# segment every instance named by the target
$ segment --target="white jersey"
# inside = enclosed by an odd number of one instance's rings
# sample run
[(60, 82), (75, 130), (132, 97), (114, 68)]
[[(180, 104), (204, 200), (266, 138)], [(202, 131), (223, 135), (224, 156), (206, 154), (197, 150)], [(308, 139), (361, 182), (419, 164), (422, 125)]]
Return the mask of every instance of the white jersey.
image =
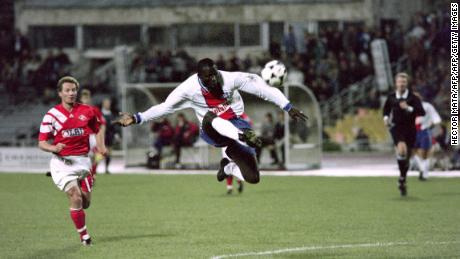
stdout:
[(423, 109), (425, 110), (425, 114), (422, 118), (421, 127), (422, 130), (430, 128), (432, 125), (441, 123), (441, 118), (437, 111), (436, 110), (430, 103), (426, 102), (422, 102)]
[(216, 97), (203, 85), (197, 74), (192, 75), (172, 91), (163, 103), (153, 106), (145, 112), (135, 114), (140, 123), (162, 117), (181, 109), (192, 108), (201, 124), (205, 114), (209, 111), (224, 119), (231, 119), (241, 115), (244, 111), (244, 104), (241, 96), (238, 91), (240, 90), (257, 96), (263, 99), (272, 102), (282, 109), (289, 107), (289, 100), (283, 95), (279, 89), (267, 85), (259, 75), (241, 72), (233, 72), (219, 71), (223, 78), (223, 97)]

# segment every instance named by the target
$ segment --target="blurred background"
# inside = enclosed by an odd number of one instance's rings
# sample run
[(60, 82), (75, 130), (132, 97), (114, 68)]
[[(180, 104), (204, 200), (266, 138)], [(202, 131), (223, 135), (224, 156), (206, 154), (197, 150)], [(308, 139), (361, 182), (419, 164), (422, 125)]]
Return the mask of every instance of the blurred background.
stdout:
[[(61, 76), (72, 75), (80, 81), (82, 88), (91, 91), (93, 104), (100, 106), (105, 98), (111, 101), (105, 109), (115, 114), (121, 110), (133, 112), (143, 110), (162, 101), (175, 86), (195, 72), (195, 62), (202, 57), (214, 58), (220, 70), (245, 71), (259, 74), (265, 63), (274, 59), (281, 60), (288, 69), (288, 80), (281, 89), (310, 116), (308, 125), (295, 125), (279, 114), (277, 108), (260, 100), (244, 95), (248, 115), (258, 133), (271, 140), (260, 153), (263, 166), (269, 169), (321, 168), (323, 156), (363, 154), (387, 155), (392, 153), (392, 142), (382, 120), (381, 107), (388, 93), (393, 91), (393, 75), (403, 70), (412, 76), (411, 86), (436, 108), (444, 121), (433, 130), (433, 166), (441, 170), (456, 169), (459, 163), (459, 153), (449, 145), (449, 122), (450, 79), (449, 72), (450, 30), (449, 1), (419, 0), (404, 1), (392, 0), (282, 0), (175, 0), (110, 0), (88, 1), (66, 0), (1, 0), (0, 5), (0, 158), (0, 167), (47, 168), (48, 156), (36, 148), (39, 124), (46, 111), (58, 102), (56, 83)], [(177, 156), (177, 135), (183, 133), (184, 120), (192, 126), (197, 123), (195, 116), (187, 109), (182, 116), (174, 115), (163, 121), (133, 129), (111, 128), (113, 155), (128, 165), (149, 166), (154, 155), (162, 153), (161, 161), (150, 164), (151, 168), (211, 168), (221, 153), (200, 142), (195, 131), (187, 132), (193, 136), (181, 143), (183, 153)]]

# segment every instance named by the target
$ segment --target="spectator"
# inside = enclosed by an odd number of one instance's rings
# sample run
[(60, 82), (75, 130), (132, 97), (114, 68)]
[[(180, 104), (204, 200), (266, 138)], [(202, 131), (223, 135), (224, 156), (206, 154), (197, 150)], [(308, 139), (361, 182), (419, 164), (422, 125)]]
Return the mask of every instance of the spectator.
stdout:
[(288, 32), (284, 37), (284, 43), (285, 53), (286, 53), (288, 57), (292, 58), (297, 52), (296, 39), (296, 37), (294, 33), (292, 25), (289, 25)]
[(180, 163), (181, 149), (183, 147), (191, 146), (195, 143), (198, 138), (199, 134), (199, 130), (198, 126), (194, 123), (188, 121), (183, 113), (178, 113), (177, 120), (175, 129), (174, 140), (174, 150), (176, 157), (175, 164), (176, 162), (176, 167), (181, 167)]
[(106, 174), (110, 174), (109, 167), (111, 160), (111, 155), (112, 147), (116, 139), (119, 138), (119, 126), (112, 124), (111, 122), (115, 120), (117, 116), (112, 112), (112, 103), (110, 98), (107, 98), (103, 99), (102, 104), (101, 111), (107, 124), (106, 123), (105, 138), (105, 144), (107, 148), (107, 153), (105, 156), (105, 172)]
[(256, 153), (258, 161), (260, 162), (260, 159), (263, 148), (267, 148), (270, 152), (270, 155), (272, 159), (271, 165), (275, 165), (279, 164), (279, 161), (276, 149), (275, 142), (274, 134), (275, 132), (275, 125), (273, 119), (273, 117), (271, 113), (267, 113), (265, 116), (265, 121), (262, 125), (262, 131), (260, 137), (262, 141), (262, 143), (261, 147), (257, 148), (256, 149)]
[(219, 70), (226, 70), (226, 63), (222, 54), (221, 53), (218, 57), (217, 61), (216, 59), (216, 64)]
[(24, 36), (22, 34), (19, 29), (16, 29), (12, 44), (13, 46), (13, 54), (15, 58), (18, 58), (22, 56), (25, 51), (29, 51), (30, 49), (30, 45), (28, 39)]
[(156, 150), (157, 152), (158, 160), (161, 160), (162, 151), (164, 146), (167, 146), (172, 144), (174, 139), (174, 130), (169, 121), (167, 118), (163, 118), (161, 122), (153, 122), (151, 128), (152, 132), (155, 134), (153, 146)]
[(275, 59), (281, 59), (281, 47), (278, 41), (277, 41), (272, 37), (271, 37), (269, 45), (269, 52), (272, 58)]
[(280, 167), (284, 167), (285, 163), (285, 159), (284, 140), (284, 112), (280, 111), (279, 110), (277, 118), (277, 121), (274, 127), (274, 132), (273, 137), (275, 141), (275, 148), (277, 149), (281, 149), (282, 157), (280, 165)]
[(370, 148), (369, 137), (364, 131), (362, 128), (359, 128), (358, 132), (355, 138), (357, 145), (359, 151), (370, 151)]

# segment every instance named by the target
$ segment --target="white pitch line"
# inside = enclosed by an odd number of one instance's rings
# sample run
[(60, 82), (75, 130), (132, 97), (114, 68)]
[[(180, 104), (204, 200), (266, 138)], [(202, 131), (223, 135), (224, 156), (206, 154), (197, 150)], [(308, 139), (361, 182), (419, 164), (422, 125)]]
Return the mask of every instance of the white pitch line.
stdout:
[[(292, 248), (288, 248), (276, 250), (257, 252), (251, 252), (234, 254), (220, 255), (211, 257), (211, 259), (218, 259), (238, 257), (269, 255), (287, 253), (293, 252), (304, 251), (318, 250), (333, 249), (356, 248), (369, 247), (382, 247), (395, 246), (414, 245), (418, 244), (414, 242), (394, 242), (382, 243), (378, 243), (374, 243), (352, 244), (336, 245), (326, 246), (309, 246)], [(429, 241), (420, 244), (429, 245), (434, 245), (453, 244), (460, 243), (460, 241), (451, 241), (433, 242)]]

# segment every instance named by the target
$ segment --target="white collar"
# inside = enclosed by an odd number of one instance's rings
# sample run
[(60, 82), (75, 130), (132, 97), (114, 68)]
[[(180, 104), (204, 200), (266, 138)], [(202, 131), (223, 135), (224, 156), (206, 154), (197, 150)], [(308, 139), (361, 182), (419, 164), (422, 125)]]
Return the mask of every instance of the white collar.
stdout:
[(401, 96), (397, 90), (396, 93), (396, 98), (398, 99), (402, 98), (406, 99), (407, 98), (409, 94), (409, 90), (407, 88), (403, 94)]

